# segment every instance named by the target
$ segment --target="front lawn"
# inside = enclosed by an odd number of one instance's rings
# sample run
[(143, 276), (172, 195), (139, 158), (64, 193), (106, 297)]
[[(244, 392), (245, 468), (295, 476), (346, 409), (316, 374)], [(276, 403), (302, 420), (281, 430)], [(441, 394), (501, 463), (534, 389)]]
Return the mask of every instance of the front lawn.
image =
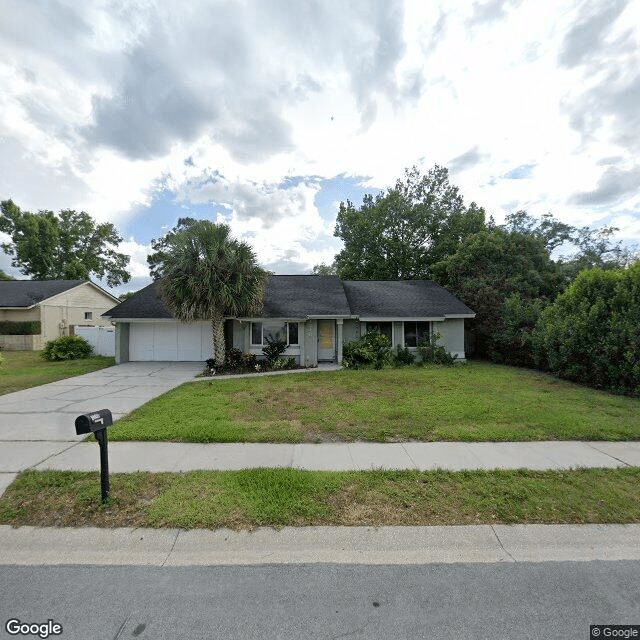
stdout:
[(640, 468), (620, 469), (580, 469), (568, 471), (501, 471), (429, 472), (407, 471), (314, 472), (291, 469), (254, 469), (238, 471), (195, 471), (183, 474), (163, 473), (112, 474), (110, 505), (101, 507), (99, 474), (57, 471), (24, 471), (0, 499), (0, 524), (43, 526), (159, 527), (248, 529), (259, 526), (453, 525), (511, 523), (627, 523), (640, 521)]
[(563, 440), (640, 440), (640, 400), (587, 389), (537, 372), (473, 361), (464, 366), (325, 372), (207, 381), (186, 384), (150, 402), (120, 421), (108, 431), (110, 439), (204, 442), (238, 442), (407, 441), (496, 441)]
[(116, 360), (112, 357), (96, 356), (85, 359), (66, 361), (49, 362), (42, 359), (40, 351), (1, 351), (4, 361), (0, 366), (0, 395), (80, 375), (114, 365)]

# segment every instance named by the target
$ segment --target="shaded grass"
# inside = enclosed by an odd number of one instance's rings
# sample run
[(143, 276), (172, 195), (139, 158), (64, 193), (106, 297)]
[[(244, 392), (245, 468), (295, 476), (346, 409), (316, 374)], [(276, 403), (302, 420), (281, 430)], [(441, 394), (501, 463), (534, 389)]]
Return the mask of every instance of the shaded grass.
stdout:
[(319, 472), (290, 469), (256, 469), (237, 471), (198, 471), (181, 474), (162, 473), (113, 474), (111, 478), (111, 502), (106, 508), (100, 505), (99, 473), (45, 471), (24, 471), (0, 498), (0, 523), (13, 525), (56, 526), (131, 526), (250, 529), (258, 526), (363, 525), (453, 525), (491, 523), (625, 523), (640, 521), (640, 468), (582, 469), (567, 471), (477, 471)]
[(148, 403), (114, 426), (108, 435), (115, 440), (165, 440), (199, 442), (308, 442), (365, 440), (385, 442), (413, 440), (428, 441), (520, 441), (557, 439), (600, 440), (640, 440), (640, 400), (589, 389), (534, 371), (484, 363), (474, 362), (458, 367), (411, 367), (396, 369), (305, 373), (297, 375), (216, 380), (186, 384)]
[(40, 351), (2, 351), (4, 361), (0, 366), (0, 395), (80, 375), (111, 366), (115, 365), (115, 357), (96, 356), (85, 359), (51, 362), (42, 359)]

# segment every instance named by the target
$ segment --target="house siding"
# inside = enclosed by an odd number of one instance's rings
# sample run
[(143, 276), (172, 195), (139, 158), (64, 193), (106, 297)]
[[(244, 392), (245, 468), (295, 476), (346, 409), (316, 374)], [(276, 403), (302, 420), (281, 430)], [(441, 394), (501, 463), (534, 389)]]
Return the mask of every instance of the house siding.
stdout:
[[(99, 326), (111, 326), (110, 321), (101, 315), (113, 307), (114, 301), (88, 283), (83, 284), (51, 297), (40, 303), (43, 341), (53, 340), (64, 335), (68, 335), (70, 326), (80, 325)], [(92, 313), (92, 319), (85, 319), (85, 313)]]
[(432, 322), (432, 331), (442, 334), (437, 344), (442, 345), (448, 352), (460, 359), (465, 359), (464, 342), (464, 319), (448, 319), (443, 322)]
[(249, 350), (249, 323), (241, 322), (238, 320), (233, 320), (233, 347), (247, 353)]
[(343, 343), (357, 340), (359, 336), (358, 325), (357, 320), (346, 319), (343, 323)]
[(27, 321), (36, 321), (40, 320), (40, 309), (37, 307), (30, 309), (18, 310), (10, 309), (0, 309), (0, 320), (20, 322)]
[(312, 366), (317, 364), (317, 320), (313, 319), (305, 322), (304, 325), (304, 353), (305, 353), (303, 365), (306, 366)]
[(116, 364), (120, 364), (129, 362), (129, 346), (130, 324), (119, 322), (115, 326), (115, 358)]
[(397, 346), (404, 347), (404, 336), (403, 321), (393, 321), (393, 339), (392, 350), (394, 353), (397, 352)]

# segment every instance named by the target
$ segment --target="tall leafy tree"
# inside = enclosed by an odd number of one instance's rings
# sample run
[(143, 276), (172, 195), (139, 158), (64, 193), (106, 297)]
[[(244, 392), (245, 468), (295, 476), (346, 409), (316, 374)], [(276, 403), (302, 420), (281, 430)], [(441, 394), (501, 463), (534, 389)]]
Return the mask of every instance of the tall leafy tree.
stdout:
[(149, 267), (151, 277), (155, 280), (160, 278), (160, 272), (168, 255), (168, 252), (174, 244), (177, 236), (189, 229), (192, 225), (196, 223), (196, 219), (189, 217), (179, 218), (175, 227), (160, 238), (151, 240), (151, 245), (153, 252), (147, 256), (147, 260)]
[(505, 328), (501, 318), (501, 307), (512, 294), (518, 294), (521, 300), (528, 301), (540, 298), (553, 300), (557, 294), (559, 279), (557, 266), (550, 256), (543, 239), (519, 232), (510, 232), (496, 228), (480, 232), (469, 237), (454, 254), (434, 266), (433, 271), (436, 280), (451, 291), (477, 313), (473, 324), (478, 354), (486, 357), (491, 355), (495, 347), (494, 336)]
[(335, 258), (337, 273), (342, 279), (372, 279), (385, 280), (430, 278), (432, 265), (455, 253), (458, 246), (465, 238), (486, 228), (484, 210), (473, 203), (467, 208), (456, 186), (450, 185), (447, 168), (435, 165), (425, 176), (415, 167), (405, 170), (404, 179), (399, 179), (394, 187), (375, 196), (368, 194), (364, 196), (362, 205), (358, 207), (348, 200), (340, 204), (334, 234), (343, 241), (344, 247)]
[(23, 274), (39, 280), (64, 279), (87, 279), (92, 275), (100, 279), (106, 277), (108, 286), (114, 286), (130, 281), (130, 276), (127, 269), (130, 257), (117, 252), (116, 248), (122, 240), (112, 223), (97, 224), (87, 213), (64, 209), (57, 215), (50, 211), (41, 211), (36, 214), (22, 210), (9, 199), (1, 202), (0, 230), (11, 236), (11, 241), (1, 245), (4, 252), (12, 256), (12, 266), (20, 269)]
[(183, 219), (163, 240), (154, 242), (158, 250), (149, 259), (153, 277), (157, 280), (159, 292), (167, 307), (179, 320), (187, 322), (206, 319), (211, 321), (213, 346), (216, 361), (222, 365), (225, 361), (224, 318), (230, 316), (237, 317), (259, 315), (263, 304), (264, 286), (268, 273), (258, 266), (254, 252), (248, 244), (232, 239), (229, 225), (215, 224), (206, 220)]
[(326, 276), (333, 275), (337, 275), (337, 271), (335, 263), (329, 264), (329, 265), (323, 262), (314, 266), (312, 272), (313, 275), (321, 275)]
[(576, 228), (558, 220), (550, 213), (545, 214), (539, 219), (532, 216), (522, 209), (506, 216), (506, 220), (503, 228), (509, 232), (515, 232), (531, 236), (542, 239), (547, 250), (551, 253), (557, 248), (566, 243), (573, 243), (577, 232)]
[(525, 211), (521, 210), (506, 216), (505, 230), (518, 232), (542, 239), (549, 253), (562, 248), (564, 253), (556, 258), (566, 286), (573, 281), (579, 272), (586, 268), (616, 269), (632, 263), (632, 249), (623, 246), (621, 241), (614, 241), (614, 235), (619, 229), (612, 226), (593, 228), (588, 226), (576, 227), (559, 221), (550, 212), (538, 219), (530, 215)]

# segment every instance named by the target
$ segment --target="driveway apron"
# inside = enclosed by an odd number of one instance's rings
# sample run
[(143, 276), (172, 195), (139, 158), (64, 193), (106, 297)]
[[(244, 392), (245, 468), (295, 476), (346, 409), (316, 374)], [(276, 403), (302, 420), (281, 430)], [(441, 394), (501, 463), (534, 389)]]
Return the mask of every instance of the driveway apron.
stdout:
[(118, 365), (87, 374), (0, 396), (0, 494), (16, 472), (32, 466), (72, 446), (84, 438), (75, 434), (74, 420), (78, 415), (105, 408), (111, 410), (114, 420), (123, 416), (152, 399), (194, 378), (203, 368), (202, 363), (182, 362), (164, 362), (142, 363), (138, 362)]

